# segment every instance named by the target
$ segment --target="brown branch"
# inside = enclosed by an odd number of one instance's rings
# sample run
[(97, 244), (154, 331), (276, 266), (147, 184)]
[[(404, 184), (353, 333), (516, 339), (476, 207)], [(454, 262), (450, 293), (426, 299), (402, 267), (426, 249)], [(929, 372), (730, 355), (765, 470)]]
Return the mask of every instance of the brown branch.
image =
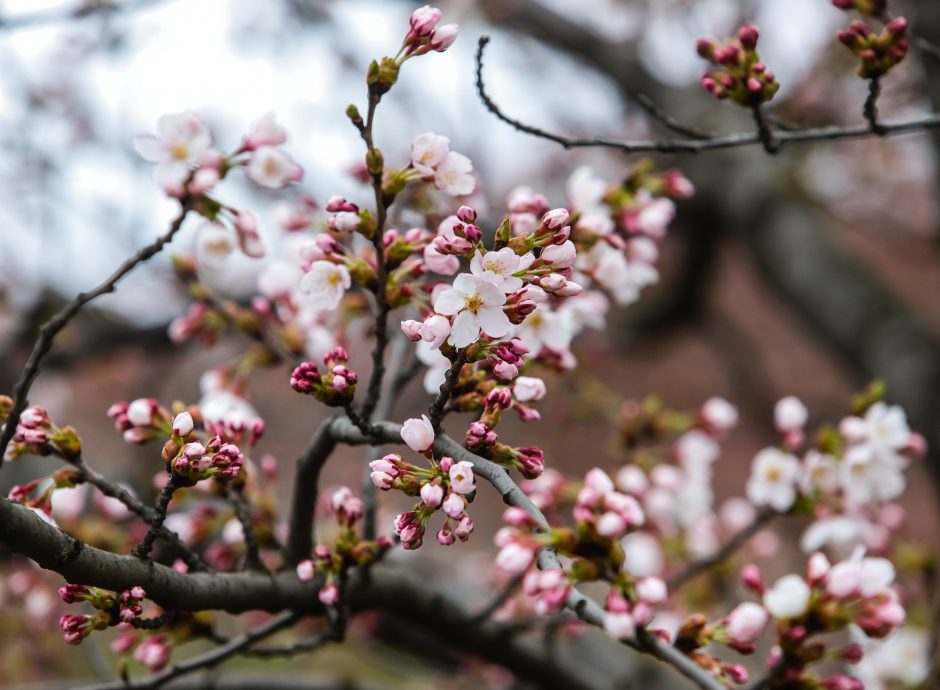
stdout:
[(333, 421), (331, 417), (322, 423), (313, 436), (304, 452), (298, 460), (289, 523), (289, 532), (285, 552), (285, 558), (287, 566), (295, 566), (303, 560), (309, 558), (313, 547), (314, 529), (313, 523), (318, 495), (318, 483), (320, 472), (337, 445), (331, 427)]
[(0, 437), (0, 466), (2, 466), (6, 449), (15, 432), (22, 413), (27, 408), (29, 391), (39, 373), (42, 360), (52, 347), (54, 338), (86, 304), (103, 295), (113, 292), (122, 278), (161, 251), (173, 238), (180, 229), (190, 209), (189, 203), (183, 203), (179, 213), (172, 222), (167, 232), (126, 260), (101, 284), (89, 292), (80, 293), (52, 318), (40, 327), (39, 334), (26, 365), (22, 371), (14, 389), (13, 404)]
[(244, 566), (252, 570), (263, 572), (269, 572), (260, 556), (259, 547), (255, 536), (251, 513), (251, 505), (244, 491), (244, 485), (240, 484), (229, 489), (228, 496), (233, 508), (235, 515), (242, 527), (244, 541), (246, 552)]
[(148, 559), (150, 553), (163, 526), (167, 516), (169, 505), (176, 490), (180, 488), (179, 477), (175, 474), (171, 473), (159, 495), (154, 510), (154, 516), (150, 523), (150, 526), (144, 538), (133, 551), (134, 557), (141, 559)]
[(749, 539), (766, 526), (780, 513), (770, 510), (764, 510), (758, 514), (749, 525), (737, 533), (712, 554), (690, 563), (684, 569), (667, 580), (667, 585), (670, 590), (674, 590), (692, 579), (724, 562), (746, 544)]
[[(384, 234), (387, 217), (387, 205), (382, 186), (383, 174), (379, 172), (372, 175), (372, 184), (374, 193), (376, 210), (376, 227), (372, 239), (376, 261), (376, 286), (375, 295), (376, 301), (375, 342), (372, 352), (372, 369), (365, 400), (362, 406), (362, 416), (368, 424), (380, 397), (385, 369), (384, 355), (389, 340), (387, 331), (389, 308), (387, 292), (388, 275), (384, 250)], [(381, 99), (381, 94), (370, 91), (367, 117), (365, 125), (359, 132), (367, 146), (369, 157), (382, 154), (375, 148), (373, 137), (374, 116), (377, 106)]]
[[(473, 465), (474, 473), (488, 482), (494, 487), (507, 505), (523, 508), (533, 519), (538, 530), (545, 531), (550, 527), (544, 515), (512, 479), (504, 467), (476, 455), (468, 450), (446, 435), (438, 434), (433, 447), (434, 451), (442, 456), (449, 456), (459, 461), (466, 460)], [(723, 690), (724, 686), (690, 659), (660, 638), (643, 629), (637, 631), (637, 639), (624, 641), (625, 644), (650, 655), (668, 664), (702, 688), (709, 690)], [(583, 621), (597, 627), (603, 627), (604, 615), (603, 609), (594, 601), (587, 597), (576, 588), (573, 588), (565, 605)], [(331, 424), (334, 437), (346, 443), (359, 445), (371, 442), (375, 439), (365, 437), (348, 419), (338, 418)], [(378, 422), (373, 425), (377, 435), (389, 443), (403, 443), (400, 434), (402, 426), (389, 422)], [(543, 569), (561, 568), (561, 564), (556, 554), (551, 549), (543, 549), (538, 556), (539, 567)]]
[(134, 681), (119, 680), (114, 682), (85, 686), (78, 690), (154, 690), (177, 678), (197, 671), (214, 667), (226, 660), (241, 653), (252, 645), (291, 625), (301, 617), (297, 613), (287, 612), (279, 615), (262, 625), (210, 651), (147, 677)]
[(878, 116), (877, 101), (881, 93), (881, 76), (869, 79), (869, 90), (863, 108), (863, 114), (869, 125), (870, 130), (874, 133), (880, 135), (884, 134), (884, 129), (879, 121)]
[[(582, 139), (551, 132), (525, 123), (506, 115), (486, 92), (482, 73), (484, 49), (490, 39), (486, 36), (481, 36), (476, 55), (476, 85), (478, 94), (486, 109), (500, 120), (521, 132), (557, 143), (566, 149), (581, 148), (610, 148), (627, 154), (644, 153), (693, 153), (758, 145), (767, 147), (766, 132), (748, 133), (737, 133), (701, 139), (634, 140), (624, 141), (600, 137)], [(844, 127), (831, 126), (780, 131), (774, 133), (773, 141), (778, 149), (785, 144), (862, 138), (875, 135), (884, 136), (923, 131), (940, 128), (940, 114), (934, 113), (926, 116), (898, 122), (881, 123), (876, 133), (869, 124)]]
[(465, 350), (459, 350), (456, 354), (454, 359), (451, 365), (445, 374), (445, 378), (440, 387), (439, 392), (428, 408), (428, 415), (435, 432), (440, 432), (440, 424), (444, 416), (446, 407), (452, 396), (454, 389), (459, 381), (460, 374), (466, 360), (466, 355)]
[[(145, 504), (132, 493), (120, 485), (109, 480), (86, 464), (81, 457), (71, 462), (78, 470), (79, 474), (78, 480), (86, 482), (96, 487), (106, 496), (117, 499), (130, 511), (152, 526), (157, 514), (153, 508)], [(203, 559), (189, 548), (176, 533), (168, 529), (163, 524), (158, 528), (158, 536), (170, 545), (173, 549), (192, 571), (206, 570), (210, 569)]]

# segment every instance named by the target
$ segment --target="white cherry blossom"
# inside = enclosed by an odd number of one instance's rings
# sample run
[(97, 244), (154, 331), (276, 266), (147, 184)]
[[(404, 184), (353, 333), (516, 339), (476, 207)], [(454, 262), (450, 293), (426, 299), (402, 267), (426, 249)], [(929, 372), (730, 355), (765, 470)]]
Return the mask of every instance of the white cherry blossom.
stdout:
[(777, 448), (766, 448), (758, 453), (753, 460), (751, 474), (747, 484), (747, 496), (755, 505), (768, 506), (779, 512), (784, 512), (792, 506), (796, 498), (796, 485), (800, 475), (801, 467), (797, 458)]
[(331, 310), (336, 308), (347, 290), (351, 285), (351, 277), (347, 268), (343, 265), (321, 260), (313, 263), (310, 270), (304, 276), (301, 281), (301, 288), (307, 295), (307, 302), (312, 308), (322, 310)]
[(502, 308), (506, 300), (505, 294), (493, 284), (470, 274), (463, 273), (457, 276), (452, 287), (439, 295), (434, 303), (435, 310), (440, 314), (447, 316), (455, 316), (448, 342), (455, 347), (462, 348), (476, 341), (482, 333), (493, 338), (503, 337), (510, 331), (511, 323)]

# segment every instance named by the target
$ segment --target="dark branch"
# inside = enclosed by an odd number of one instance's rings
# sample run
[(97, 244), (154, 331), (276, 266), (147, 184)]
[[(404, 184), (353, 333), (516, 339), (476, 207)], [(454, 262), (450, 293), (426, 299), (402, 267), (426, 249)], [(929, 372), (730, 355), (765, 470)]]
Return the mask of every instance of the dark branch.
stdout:
[(79, 690), (154, 690), (177, 678), (197, 671), (214, 667), (226, 660), (241, 653), (252, 645), (293, 624), (300, 616), (291, 611), (277, 616), (263, 625), (205, 653), (160, 672), (136, 681), (127, 681), (123, 680), (83, 687)]
[[(152, 526), (156, 515), (153, 508), (145, 504), (132, 493), (120, 485), (112, 482), (88, 466), (81, 457), (71, 462), (79, 471), (79, 480), (84, 481), (96, 487), (106, 496), (117, 499), (130, 511)], [(182, 541), (178, 534), (162, 525), (158, 528), (158, 536), (171, 546), (173, 550), (187, 565), (191, 571), (209, 570), (208, 565)]]
[(335, 448), (336, 442), (331, 430), (332, 418), (323, 422), (313, 436), (304, 452), (298, 460), (289, 523), (289, 533), (286, 548), (285, 558), (288, 566), (293, 566), (310, 556), (313, 545), (314, 528), (313, 523), (318, 495), (318, 483), (320, 471)]
[(431, 422), (432, 426), (436, 432), (440, 432), (440, 423), (444, 416), (447, 404), (450, 400), (456, 386), (459, 381), (460, 374), (463, 368), (466, 358), (464, 350), (459, 350), (456, 354), (454, 359), (450, 367), (445, 374), (445, 381), (441, 384), (438, 395), (428, 408), (428, 415)]
[(190, 205), (184, 202), (178, 215), (172, 222), (167, 232), (126, 260), (101, 284), (89, 292), (79, 294), (41, 327), (32, 351), (14, 389), (13, 404), (0, 437), (0, 467), (2, 464), (7, 447), (15, 432), (22, 413), (27, 408), (29, 391), (39, 373), (42, 360), (51, 348), (55, 337), (86, 304), (103, 295), (113, 292), (118, 284), (126, 275), (161, 251), (173, 238), (182, 226), (184, 220), (190, 209)]
[[(701, 139), (676, 139), (623, 141), (599, 137), (584, 139), (569, 137), (526, 124), (505, 114), (496, 104), (485, 90), (482, 72), (484, 50), (489, 40), (489, 36), (481, 36), (476, 56), (476, 83), (478, 95), (485, 106), (497, 118), (521, 132), (552, 141), (567, 149), (600, 147), (615, 149), (627, 154), (646, 153), (692, 153), (757, 145), (767, 146), (767, 132), (747, 133), (737, 133)], [(775, 132), (773, 138), (777, 148), (785, 144), (861, 138), (876, 135), (892, 135), (922, 131), (940, 128), (940, 114), (934, 114), (899, 122), (881, 123), (877, 132), (873, 131), (869, 123), (849, 127), (831, 126), (790, 130)]]
[(255, 536), (251, 512), (251, 505), (244, 492), (244, 484), (230, 488), (229, 493), (229, 498), (236, 516), (242, 527), (244, 541), (246, 550), (245, 561), (245, 567), (255, 571), (268, 572), (266, 567), (260, 556), (258, 544)]
[(171, 473), (166, 484), (159, 494), (154, 510), (154, 515), (150, 523), (149, 529), (141, 543), (134, 549), (133, 554), (136, 558), (147, 559), (162, 529), (167, 516), (169, 505), (175, 492), (180, 486), (177, 475)]

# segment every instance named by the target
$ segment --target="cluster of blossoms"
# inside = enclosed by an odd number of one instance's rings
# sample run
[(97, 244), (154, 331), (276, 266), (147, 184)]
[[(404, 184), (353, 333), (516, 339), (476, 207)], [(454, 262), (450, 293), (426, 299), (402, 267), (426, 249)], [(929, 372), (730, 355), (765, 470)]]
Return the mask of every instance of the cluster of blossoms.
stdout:
[(168, 195), (186, 202), (208, 221), (199, 229), (197, 241), (200, 256), (210, 263), (217, 263), (230, 254), (237, 245), (246, 256), (257, 258), (266, 254), (260, 237), (257, 217), (251, 210), (231, 208), (210, 195), (232, 169), (245, 168), (248, 178), (261, 187), (275, 189), (302, 180), (303, 170), (279, 147), (287, 141), (287, 133), (270, 112), (255, 122), (237, 150), (227, 156), (214, 147), (210, 130), (195, 113), (185, 112), (163, 116), (157, 121), (157, 135), (141, 135), (135, 138), (135, 148), (144, 159), (155, 164), (154, 179)]
[[(522, 489), (548, 518), (511, 506), (495, 539), (497, 571), (522, 583), (524, 606), (539, 616), (560, 612), (579, 582), (606, 583), (603, 628), (616, 639), (631, 640), (648, 628), (722, 679), (742, 684), (748, 677), (743, 665), (721, 661), (702, 649), (713, 641), (750, 654), (773, 617), (779, 636), (770, 660), (771, 688), (854, 690), (853, 681), (838, 674), (819, 680), (806, 666), (823, 658), (857, 662), (863, 654), (857, 643), (831, 652), (817, 636), (853, 627), (869, 638), (883, 638), (905, 621), (890, 562), (858, 554), (831, 567), (823, 553), (813, 553), (806, 576), (788, 575), (767, 589), (756, 567), (745, 568), (744, 583), (762, 597), (711, 623), (703, 612), (672, 622), (664, 604), (681, 597), (669, 581), (691, 557), (706, 557), (769, 511), (806, 513), (816, 520), (804, 536), (806, 550), (862, 542), (873, 552), (886, 552), (908, 461), (924, 452), (923, 439), (909, 430), (903, 412), (869, 393), (839, 426), (807, 435), (808, 412), (799, 400), (785, 397), (775, 408), (779, 444), (756, 454), (745, 494), (716, 508), (711, 483), (722, 439), (737, 424), (737, 409), (716, 397), (691, 414), (675, 412), (654, 399), (624, 405), (620, 433), (627, 462), (611, 475), (597, 467), (571, 482), (546, 466), (541, 448), (504, 443), (497, 432), (504, 413), (512, 409), (524, 422), (536, 421), (548, 387), (531, 369), (539, 365), (562, 372), (576, 366), (570, 343), (585, 328), (601, 328), (610, 302), (629, 304), (660, 277), (655, 266), (678, 200), (693, 194), (691, 183), (675, 170), (657, 173), (649, 162), (638, 163), (614, 186), (582, 167), (567, 183), (568, 206), (552, 208), (545, 196), (522, 186), (510, 192), (503, 220), (488, 230), (469, 199), (425, 203), (429, 196), (467, 197), (477, 188), (470, 159), (451, 150), (448, 138), (429, 132), (415, 138), (406, 165), (391, 169), (371, 140), (373, 110), (410, 57), (447, 49), (457, 36), (456, 25), (439, 26), (441, 11), (427, 6), (415, 10), (399, 52), (369, 65), (369, 122), (351, 105), (346, 113), (366, 141), (369, 153), (355, 174), (383, 204), (373, 212), (341, 196), (331, 197), (322, 210), (306, 195), (282, 213), (283, 242), (262, 274), (250, 306), (217, 304), (199, 282), (194, 260), (178, 259), (175, 268), (197, 301), (170, 329), (175, 341), (196, 338), (210, 345), (231, 324), (259, 341), (243, 359), (210, 372), (202, 381), (205, 396), (198, 406), (167, 408), (148, 398), (113, 405), (108, 414), (130, 444), (161, 440), (170, 488), (193, 487), (199, 507), (167, 516), (165, 526), (218, 570), (232, 569), (252, 545), (279, 552), (283, 540), (273, 488), (265, 504), (257, 475), (273, 487), (277, 461), (265, 456), (256, 467), (248, 458), (265, 427), (244, 396), (248, 372), (298, 355), (289, 386), (329, 406), (342, 406), (367, 436), (376, 400), (367, 400), (355, 416), (357, 379), (344, 345), (363, 337), (367, 319), (384, 327), (390, 310), (403, 309), (401, 329), (426, 367), (425, 388), (438, 396), (425, 415), (407, 420), (400, 431), (405, 445), (428, 461), (422, 467), (392, 453), (370, 463), (371, 481), (381, 491), (400, 491), (418, 501), (392, 523), (404, 549), (418, 549), (437, 510), (445, 515), (436, 536), (441, 546), (467, 540), (475, 527), (467, 509), (489, 467), (439, 453), (438, 431), (446, 414), (473, 414), (463, 437), (466, 450), (522, 475)], [(160, 119), (159, 136), (137, 139), (141, 154), (159, 164), (155, 175), (167, 192), (210, 220), (198, 235), (202, 257), (223, 258), (237, 241), (249, 257), (262, 254), (254, 214), (229, 208), (208, 195), (233, 167), (245, 167), (250, 180), (272, 189), (300, 180), (301, 170), (280, 149), (287, 136), (270, 115), (257, 122), (238, 150), (227, 158), (213, 149), (207, 127), (189, 113)], [(118, 595), (67, 584), (61, 597), (69, 603), (90, 602), (97, 614), (62, 617), (67, 642), (78, 643), (92, 631), (118, 625), (123, 632), (113, 645), (155, 671), (166, 665), (174, 644), (199, 634), (203, 624), (191, 617), (141, 641), (133, 626), (142, 616), (144, 592), (138, 587)], [(363, 502), (344, 486), (328, 496), (337, 535), (295, 566), (298, 579), (319, 582), (319, 600), (327, 606), (339, 605), (348, 569), (372, 562), (393, 543), (392, 537), (362, 538)], [(779, 85), (758, 59), (756, 27), (746, 26), (728, 43), (700, 42), (699, 52), (717, 66), (702, 81), (717, 96), (754, 108), (772, 99)], [(73, 430), (55, 428), (40, 407), (24, 412), (11, 449), (76, 458), (80, 446)], [(56, 490), (75, 486), (74, 470), (16, 489), (18, 499), (48, 514)], [(408, 186), (417, 202), (410, 215), (386, 213)], [(773, 537), (764, 531), (751, 552), (766, 555), (776, 550)], [(220, 509), (210, 501), (239, 494), (248, 503)], [(403, 230), (379, 225), (389, 217), (416, 225)], [(852, 7), (876, 15), (876, 3), (855, 2)], [(562, 558), (543, 570), (545, 548)]]
[[(617, 639), (634, 639), (637, 627), (652, 623), (655, 608), (665, 603), (669, 595), (665, 582), (656, 576), (633, 576), (625, 567), (625, 538), (642, 527), (647, 519), (637, 498), (618, 491), (612, 479), (602, 469), (594, 468), (586, 474), (583, 485), (577, 491), (572, 513), (574, 528), (552, 526), (545, 530), (522, 508), (508, 508), (504, 514), (505, 527), (496, 534), (495, 542), (500, 549), (495, 561), (497, 567), (510, 575), (525, 574), (523, 593), (534, 600), (533, 607), (536, 613), (542, 615), (559, 611), (566, 601), (572, 585), (581, 582), (605, 581), (611, 586), (605, 601), (604, 629)], [(550, 548), (570, 560), (565, 569), (535, 570), (536, 558), (542, 548)], [(536, 503), (544, 500), (544, 496), (532, 498)]]
[(906, 19), (900, 17), (893, 20), (879, 33), (873, 32), (862, 21), (855, 21), (845, 30), (839, 32), (838, 37), (859, 59), (857, 72), (860, 77), (870, 79), (881, 77), (904, 59), (909, 49), (909, 44), (906, 35), (908, 23)]
[(138, 586), (122, 592), (118, 595), (93, 587), (75, 584), (67, 584), (59, 589), (60, 598), (67, 604), (86, 602), (96, 609), (96, 613), (87, 615), (66, 614), (61, 617), (59, 623), (67, 643), (75, 645), (80, 644), (92, 631), (105, 629), (123, 622), (127, 623), (139, 618), (143, 612), (142, 603), (146, 595), (143, 589)]
[[(410, 550), (420, 548), (430, 518), (440, 509), (445, 515), (444, 524), (437, 534), (437, 542), (443, 545), (451, 545), (458, 539), (466, 541), (473, 530), (473, 521), (465, 510), (476, 489), (472, 464), (466, 461), (455, 462), (451, 457), (442, 457), (438, 463), (432, 460), (430, 469), (423, 469), (405, 461), (397, 454), (390, 454), (370, 463), (372, 483), (382, 491), (399, 490), (410, 496), (420, 496), (420, 502), (410, 511), (397, 515), (394, 522), (394, 530), (404, 548)], [(433, 430), (429, 433), (430, 423), (425, 419), (407, 421), (401, 435), (415, 451), (427, 452), (433, 439)]]
[(750, 23), (738, 29), (737, 37), (721, 43), (712, 40), (700, 39), (697, 44), (697, 51), (701, 57), (709, 61), (717, 67), (705, 73), (701, 80), (702, 85), (710, 92), (721, 99), (729, 98), (741, 106), (756, 107), (771, 100), (780, 88), (773, 73), (767, 70), (756, 49), (759, 36), (758, 28)]
[[(81, 442), (75, 429), (70, 426), (59, 428), (52, 422), (45, 408), (34, 406), (26, 408), (21, 415), (11, 441), (6, 450), (6, 459), (13, 459), (26, 455), (57, 455), (69, 461), (81, 455)], [(7, 396), (0, 396), (0, 422), (7, 420), (13, 401)]]
[(332, 547), (320, 543), (314, 549), (313, 558), (301, 561), (296, 567), (298, 578), (303, 581), (309, 581), (318, 575), (323, 575), (323, 583), (318, 595), (322, 604), (329, 606), (335, 604), (340, 596), (340, 583), (343, 575), (350, 567), (370, 563), (383, 551), (392, 545), (392, 540), (384, 535), (373, 541), (363, 540), (355, 527), (363, 515), (363, 502), (347, 487), (343, 486), (333, 491), (329, 499), (329, 510), (339, 528), (339, 533)]
[(347, 367), (348, 356), (344, 348), (340, 347), (332, 350), (326, 354), (323, 360), (327, 370), (322, 376), (314, 362), (303, 362), (294, 369), (291, 375), (290, 384), (295, 391), (312, 396), (319, 401), (329, 406), (345, 406), (354, 398), (358, 375)]
[[(747, 489), (748, 499), (731, 498), (716, 510), (711, 487), (712, 467), (720, 455), (720, 441), (737, 424), (738, 411), (724, 399), (711, 398), (693, 415), (671, 411), (654, 399), (625, 405), (620, 435), (631, 460), (612, 477), (593, 469), (580, 486), (552, 470), (521, 485), (536, 506), (550, 517), (552, 527), (545, 532), (518, 508), (506, 512), (511, 526), (498, 535), (497, 567), (511, 573), (532, 568), (539, 550), (548, 546), (575, 559), (565, 576), (568, 583), (607, 577), (614, 586), (606, 604), (608, 632), (619, 637), (642, 625), (658, 628), (706, 669), (735, 682), (745, 682), (748, 673), (741, 664), (727, 664), (699, 650), (708, 641), (727, 642), (740, 651), (751, 652), (769, 617), (810, 619), (814, 632), (842, 630), (850, 623), (871, 637), (883, 637), (903, 622), (904, 614), (890, 585), (895, 575), (887, 559), (854, 557), (833, 567), (834, 580), (821, 552), (810, 559), (818, 574), (810, 586), (827, 587), (825, 624), (805, 609), (786, 615), (786, 592), (795, 575), (768, 591), (763, 606), (747, 602), (721, 623), (708, 626), (705, 614), (696, 614), (675, 634), (678, 623), (668, 611), (655, 621), (646, 605), (653, 606), (657, 598), (632, 592), (642, 581), (659, 590), (663, 578), (678, 574), (690, 557), (709, 558), (725, 541), (757, 522), (760, 509), (793, 510), (795, 505), (815, 518), (802, 541), (807, 553), (827, 545), (844, 549), (858, 543), (883, 553), (904, 516), (898, 505), (887, 503), (900, 495), (909, 458), (924, 452), (923, 438), (908, 429), (902, 409), (880, 402), (881, 390), (877, 384), (855, 399), (855, 414), (845, 418), (836, 429), (824, 426), (802, 460), (791, 454), (806, 447), (808, 411), (796, 397), (783, 398), (775, 408), (775, 423), (782, 444), (758, 453)], [(765, 556), (778, 552), (777, 538), (763, 531), (752, 545), (752, 555)], [(558, 526), (564, 504), (573, 504), (574, 530)], [(844, 676), (835, 676), (830, 685), (805, 687), (843, 688)], [(537, 599), (516, 609), (543, 609)], [(870, 576), (869, 583), (855, 591), (852, 583)], [(675, 437), (666, 451), (660, 444), (669, 437)], [(586, 561), (576, 558), (585, 551), (591, 554)], [(703, 593), (699, 593), (696, 606), (701, 607)], [(595, 561), (599, 552), (608, 560)]]
[[(169, 437), (162, 450), (162, 456), (171, 475), (190, 484), (213, 477), (220, 480), (234, 479), (240, 475), (245, 459), (238, 443), (249, 449), (263, 433), (264, 427), (260, 419), (248, 421), (238, 416), (224, 420), (204, 417), (199, 408), (182, 409), (175, 416), (155, 400), (140, 398), (131, 403), (117, 402), (109, 408), (108, 415), (115, 420), (115, 426), (129, 443), (143, 444), (152, 440)], [(197, 422), (204, 434), (197, 434)]]
[[(808, 449), (804, 429), (808, 416), (806, 408), (795, 398), (786, 398), (777, 403), (774, 420), (782, 440), (781, 446), (764, 449), (755, 456), (747, 486), (747, 497), (753, 504), (784, 513), (794, 508), (817, 518), (803, 536), (803, 547), (808, 553), (828, 544), (840, 546), (862, 543), (881, 551), (888, 541), (891, 527), (899, 525), (901, 508), (891, 502), (900, 496), (906, 485), (905, 472), (910, 460), (924, 455), (926, 445), (922, 435), (910, 432), (903, 409), (878, 401), (879, 391), (875, 388), (872, 394), (860, 399), (856, 414), (843, 419), (836, 430), (825, 426), (816, 434)], [(802, 450), (802, 458), (795, 455)]]
[(806, 667), (823, 660), (839, 660), (853, 664), (858, 663), (864, 655), (863, 647), (856, 642), (841, 646), (819, 636), (852, 628), (869, 638), (879, 639), (887, 637), (905, 622), (906, 615), (894, 586), (895, 572), (893, 564), (887, 559), (865, 557), (861, 549), (850, 558), (833, 566), (821, 551), (810, 555), (805, 576), (793, 574), (783, 576), (770, 587), (765, 587), (760, 570), (753, 564), (742, 569), (743, 584), (761, 596), (761, 603), (744, 602), (718, 622), (708, 623), (703, 615), (692, 616), (684, 623), (676, 637), (675, 645), (692, 656), (703, 666), (719, 672), (719, 662), (700, 649), (711, 642), (723, 643), (744, 654), (752, 654), (770, 619), (775, 620), (777, 642), (771, 651), (768, 663), (770, 673), (766, 687), (792, 690), (863, 690), (864, 686), (859, 680), (840, 674), (820, 678)]

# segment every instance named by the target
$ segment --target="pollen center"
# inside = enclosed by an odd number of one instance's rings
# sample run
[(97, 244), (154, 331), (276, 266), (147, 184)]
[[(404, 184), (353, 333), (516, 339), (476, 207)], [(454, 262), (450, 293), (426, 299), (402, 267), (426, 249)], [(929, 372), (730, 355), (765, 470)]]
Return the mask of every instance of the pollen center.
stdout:
[(483, 306), (483, 302), (479, 295), (473, 294), (474, 295), (467, 296), (465, 300), (465, 309), (473, 313), (477, 313)]

